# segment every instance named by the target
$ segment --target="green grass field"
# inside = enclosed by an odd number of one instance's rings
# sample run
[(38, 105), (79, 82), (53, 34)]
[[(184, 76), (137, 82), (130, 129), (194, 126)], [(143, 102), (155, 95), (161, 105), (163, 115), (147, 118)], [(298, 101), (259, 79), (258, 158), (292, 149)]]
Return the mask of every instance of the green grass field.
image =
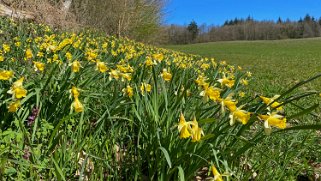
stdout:
[[(213, 57), (217, 60), (226, 60), (228, 63), (242, 66), (244, 69), (252, 72), (254, 76), (251, 87), (255, 91), (259, 93), (268, 92), (272, 94), (276, 94), (299, 81), (313, 76), (321, 72), (321, 38), (313, 38), (311, 39), (285, 40), (265, 41), (244, 41), (218, 42), (197, 44), (183, 45), (171, 45), (164, 47), (166, 48), (189, 53), (198, 54), (209, 57)], [(316, 81), (308, 84), (307, 88), (321, 90), (321, 80)]]
[[(243, 41), (217, 42), (196, 44), (184, 45), (169, 45), (164, 47), (173, 50), (210, 57), (214, 57), (218, 61), (225, 61), (236, 66), (242, 66), (245, 70), (253, 73), (253, 78), (250, 83), (249, 87), (249, 91), (253, 95), (260, 95), (264, 94), (272, 96), (283, 92), (300, 81), (304, 80), (321, 73), (321, 38), (313, 38), (311, 39), (285, 40), (265, 41)], [(315, 174), (320, 173), (321, 169), (318, 165), (321, 161), (319, 156), (320, 132), (308, 130), (309, 131), (296, 131), (285, 134), (279, 134), (262, 140), (252, 152), (248, 153), (246, 160), (249, 159), (253, 165), (260, 165), (257, 170), (253, 170), (254, 174), (263, 172), (264, 177), (258, 176), (256, 180), (300, 180), (300, 176), (296, 177), (294, 175), (300, 175), (311, 180), (316, 179)], [(317, 79), (298, 89), (297, 92), (310, 91), (321, 91), (321, 80)], [(306, 123), (312, 121), (320, 122), (320, 108), (314, 112), (317, 116), (303, 116), (296, 120), (300, 123)], [(317, 102), (317, 98), (313, 98), (297, 104), (303, 106), (313, 102)], [(289, 106), (289, 112), (296, 109)]]

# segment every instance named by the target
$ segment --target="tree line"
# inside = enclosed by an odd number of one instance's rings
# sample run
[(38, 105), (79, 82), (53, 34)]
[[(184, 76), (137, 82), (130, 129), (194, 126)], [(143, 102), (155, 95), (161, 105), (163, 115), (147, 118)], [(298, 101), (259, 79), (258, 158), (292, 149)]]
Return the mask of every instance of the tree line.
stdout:
[(284, 20), (280, 18), (276, 21), (269, 21), (265, 20), (261, 21), (256, 20), (251, 17), (244, 19), (236, 18), (232, 20), (227, 20), (223, 25), (219, 26), (208, 26), (204, 24), (199, 27), (196, 22), (192, 21), (189, 25), (183, 26), (176, 25), (164, 26), (163, 29), (164, 36), (162, 38), (163, 43), (174, 44), (181, 44), (194, 43), (218, 41), (248, 40), (266, 40), (289, 39), (308, 38), (321, 36), (321, 17), (317, 19), (310, 15), (306, 15), (305, 17), (297, 21), (293, 21), (288, 19)]
[(98, 30), (107, 34), (110, 35), (122, 37), (126, 37), (140, 41), (151, 42), (157, 38), (158, 33), (161, 28), (161, 23), (163, 16), (162, 11), (165, 1), (166, 0), (0, 0), (0, 4), (12, 9), (30, 12), (35, 16), (35, 21), (38, 23), (48, 24), (56, 28), (77, 30), (86, 28)]

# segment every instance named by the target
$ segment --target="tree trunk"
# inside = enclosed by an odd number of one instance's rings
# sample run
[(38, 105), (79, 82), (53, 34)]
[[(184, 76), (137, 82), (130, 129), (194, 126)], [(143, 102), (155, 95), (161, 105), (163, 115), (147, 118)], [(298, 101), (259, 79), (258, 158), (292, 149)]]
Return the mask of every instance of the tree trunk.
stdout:
[(22, 19), (31, 20), (35, 20), (35, 17), (34, 13), (25, 11), (19, 10), (12, 8), (9, 7), (1, 3), (0, 4), (0, 16), (7, 16), (13, 18)]

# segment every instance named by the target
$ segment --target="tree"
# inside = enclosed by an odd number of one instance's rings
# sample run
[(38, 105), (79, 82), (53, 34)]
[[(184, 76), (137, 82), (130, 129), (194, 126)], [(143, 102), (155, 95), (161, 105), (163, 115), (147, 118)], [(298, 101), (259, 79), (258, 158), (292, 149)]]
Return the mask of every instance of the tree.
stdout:
[(141, 41), (145, 41), (148, 40), (154, 36), (160, 28), (162, 17), (162, 8), (164, 4), (164, 0), (73, 0), (71, 6), (71, 10), (76, 16), (79, 23), (91, 27), (102, 30), (107, 34), (112, 35), (127, 37)]
[(198, 26), (196, 22), (194, 20), (188, 25), (187, 29), (190, 35), (190, 40), (193, 41), (195, 40), (199, 32)]
[(277, 21), (277, 24), (282, 24), (283, 21), (282, 20), (280, 16)]

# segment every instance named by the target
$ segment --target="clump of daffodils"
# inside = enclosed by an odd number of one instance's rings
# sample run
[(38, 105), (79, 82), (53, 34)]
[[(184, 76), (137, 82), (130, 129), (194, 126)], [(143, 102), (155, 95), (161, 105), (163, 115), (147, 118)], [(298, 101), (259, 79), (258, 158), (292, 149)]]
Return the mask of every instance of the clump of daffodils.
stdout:
[(180, 133), (180, 138), (187, 138), (191, 137), (192, 138), (192, 142), (197, 142), (201, 140), (201, 138), (204, 134), (202, 128), (200, 128), (198, 123), (195, 117), (194, 116), (193, 121), (186, 122), (184, 115), (181, 112), (179, 120), (178, 129)]

